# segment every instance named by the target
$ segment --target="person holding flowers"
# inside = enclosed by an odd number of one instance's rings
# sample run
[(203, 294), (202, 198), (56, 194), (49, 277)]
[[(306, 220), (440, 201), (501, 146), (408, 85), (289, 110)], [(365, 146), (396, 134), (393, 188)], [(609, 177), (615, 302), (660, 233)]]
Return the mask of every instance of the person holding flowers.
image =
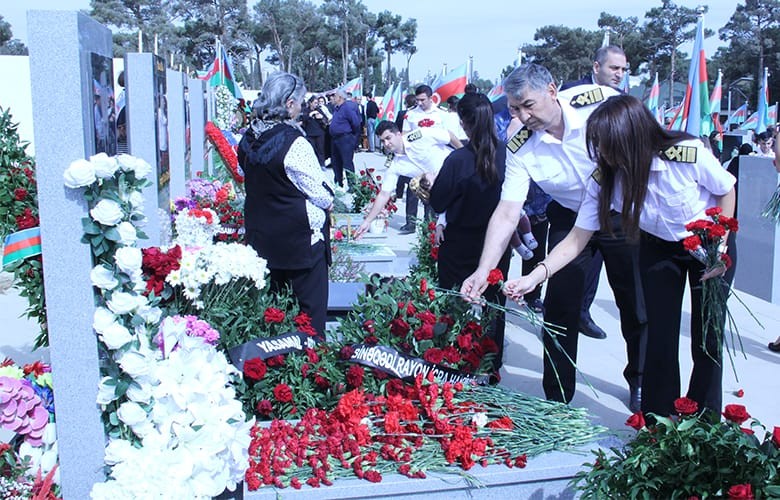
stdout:
[(334, 192), (326, 179), (314, 150), (296, 120), (300, 112), (306, 89), (302, 80), (296, 76), (282, 71), (269, 76), (258, 99), (254, 103), (251, 125), (239, 144), (238, 158), (246, 177), (245, 221), (247, 241), (267, 263), (272, 291), (290, 286), (302, 310), (312, 318), (312, 325), (318, 332), (317, 338), (322, 339), (324, 334), (328, 296), (328, 266), (330, 262), (329, 223), (328, 213), (333, 203)]
[[(437, 266), (440, 287), (448, 289), (460, 284), (478, 265), (489, 220), (499, 200), (504, 174), (506, 153), (496, 134), (491, 103), (484, 94), (468, 93), (458, 102), (457, 113), (469, 141), (466, 146), (451, 153), (444, 161), (443, 165), (432, 186), (430, 194), (430, 206), (438, 213), (445, 213), (447, 222), (438, 255)], [(502, 312), (491, 323), (490, 332), (499, 349), (494, 364), (496, 372), (501, 365), (505, 325)], [(484, 296), (489, 302), (504, 304), (505, 300), (498, 286), (490, 286)], [(497, 266), (505, 277), (508, 272), (511, 253), (507, 245)]]
[[(692, 305), (691, 322), (691, 349), (694, 365), (686, 396), (719, 416), (722, 400), (721, 335), (704, 335), (707, 330), (722, 330), (723, 325), (704, 325), (708, 305), (703, 298), (703, 280), (718, 279), (719, 285), (728, 289), (730, 283), (721, 277), (726, 271), (729, 258), (717, 254), (707, 261), (724, 263), (707, 268), (699, 259), (702, 247), (695, 250), (689, 232), (705, 224), (720, 235), (719, 239), (726, 242), (728, 230), (736, 230), (734, 177), (725, 170), (701, 142), (682, 132), (664, 130), (639, 99), (626, 95), (610, 97), (588, 119), (586, 137), (589, 156), (599, 165), (591, 178), (574, 227), (542, 264), (526, 276), (506, 283), (505, 293), (516, 300), (558, 271), (579, 254), (595, 231), (609, 227), (610, 209), (620, 210), (624, 230), (630, 237), (639, 238), (640, 254), (639, 269), (644, 290), (648, 321), (646, 360), (644, 367), (642, 408), (644, 412), (666, 416), (675, 413), (674, 403), (680, 393), (680, 374), (678, 352), (682, 303), (686, 278), (690, 284)], [(714, 224), (700, 220), (705, 214), (716, 220)], [(725, 309), (725, 301), (714, 305)]]

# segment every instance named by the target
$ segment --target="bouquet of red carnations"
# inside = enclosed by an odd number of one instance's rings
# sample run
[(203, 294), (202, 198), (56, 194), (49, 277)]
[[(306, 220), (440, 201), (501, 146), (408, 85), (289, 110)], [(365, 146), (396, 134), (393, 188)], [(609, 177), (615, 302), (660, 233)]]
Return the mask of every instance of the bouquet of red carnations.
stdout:
[[(738, 231), (738, 219), (723, 215), (721, 207), (711, 207), (704, 212), (711, 220), (698, 219), (687, 224), (686, 229), (694, 234), (683, 241), (684, 248), (706, 268), (701, 282), (702, 292), (702, 305), (701, 309), (703, 329), (702, 347), (713, 359), (720, 360), (722, 351), (724, 325), (727, 319), (733, 324), (727, 305), (727, 301), (730, 294), (730, 284), (723, 278), (723, 274), (732, 264), (731, 259), (726, 252), (727, 231)], [(716, 337), (714, 342), (707, 339), (711, 331)], [(707, 346), (715, 347), (715, 352)]]

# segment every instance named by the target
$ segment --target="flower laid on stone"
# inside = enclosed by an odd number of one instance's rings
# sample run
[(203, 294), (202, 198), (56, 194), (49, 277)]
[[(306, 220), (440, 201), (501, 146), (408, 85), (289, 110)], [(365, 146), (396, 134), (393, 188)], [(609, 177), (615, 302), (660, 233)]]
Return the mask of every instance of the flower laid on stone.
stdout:
[(214, 241), (231, 242), (242, 242), (244, 238), (243, 198), (238, 196), (232, 182), (223, 183), (218, 180), (211, 180), (198, 177), (187, 182), (188, 196), (177, 198), (172, 205), (178, 213), (185, 209), (191, 210), (198, 209), (202, 210), (206, 209), (213, 210), (219, 219), (219, 225), (214, 236)]
[(632, 415), (625, 424), (637, 430), (636, 436), (621, 449), (612, 448), (611, 453), (600, 450), (594, 452), (596, 460), (574, 478), (573, 485), (582, 492), (582, 498), (775, 498), (780, 496), (780, 427), (775, 427), (771, 433), (756, 420), (752, 419), (743, 405), (727, 404), (722, 414), (726, 420), (718, 423), (710, 410), (699, 411), (697, 402), (682, 396), (674, 402), (676, 417), (652, 416), (654, 423), (648, 424), (641, 413)]
[(342, 395), (333, 410), (308, 409), (297, 423), (275, 419), (270, 425), (253, 427), (249, 469), (246, 473), (246, 484), (251, 491), (266, 486), (301, 488), (329, 485), (337, 478), (357, 477), (372, 482), (380, 482), (388, 473), (398, 473), (411, 478), (426, 478), (426, 471), (468, 470), (477, 465), (502, 464), (508, 467), (525, 467), (529, 457), (554, 449), (564, 449), (586, 442), (599, 434), (602, 429), (592, 427), (583, 411), (569, 408), (563, 405), (513, 393), (497, 387), (472, 387), (457, 383), (435, 384), (432, 375), (426, 379), (419, 375), (412, 384), (401, 384), (386, 396), (378, 396), (356, 389)]

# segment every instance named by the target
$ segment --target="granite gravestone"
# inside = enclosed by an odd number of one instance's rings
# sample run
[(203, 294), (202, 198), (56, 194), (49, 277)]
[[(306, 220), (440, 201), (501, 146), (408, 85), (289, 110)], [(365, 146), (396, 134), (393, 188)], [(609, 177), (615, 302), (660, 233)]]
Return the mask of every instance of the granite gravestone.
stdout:
[(166, 74), (167, 86), (166, 99), (168, 106), (168, 130), (170, 161), (170, 195), (173, 200), (186, 194), (185, 186), (187, 178), (187, 170), (185, 162), (186, 156), (185, 96), (184, 75), (178, 71), (167, 69)]
[(191, 160), (190, 167), (191, 177), (196, 177), (199, 172), (207, 172), (207, 165), (205, 161), (205, 155), (207, 148), (205, 133), (204, 131), (207, 118), (207, 108), (205, 98), (205, 81), (195, 78), (188, 78), (188, 101), (189, 107), (190, 129)]
[(28, 35), (39, 206), (52, 373), (56, 396), (56, 415), (62, 492), (64, 498), (87, 499), (93, 483), (103, 481), (105, 436), (99, 407), (96, 402), (99, 380), (97, 340), (93, 328), (94, 299), (90, 277), (92, 266), (90, 247), (80, 242), (82, 232), (81, 219), (87, 211), (87, 204), (80, 191), (68, 189), (63, 185), (63, 172), (72, 161), (88, 157), (95, 151), (94, 90), (91, 75), (92, 54), (111, 59), (112, 53), (112, 34), (108, 29), (83, 14), (67, 11), (28, 11)]

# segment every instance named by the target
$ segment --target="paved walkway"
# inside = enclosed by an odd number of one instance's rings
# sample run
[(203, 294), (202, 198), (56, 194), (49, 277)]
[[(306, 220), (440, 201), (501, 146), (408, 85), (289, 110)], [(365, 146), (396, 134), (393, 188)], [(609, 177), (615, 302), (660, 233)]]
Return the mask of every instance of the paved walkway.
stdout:
[[(764, 327), (759, 326), (741, 305), (732, 299), (730, 308), (739, 328), (744, 348), (744, 355), (737, 349), (733, 364), (726, 360), (724, 368), (724, 404), (733, 403), (744, 404), (750, 413), (770, 429), (780, 424), (780, 355), (769, 351), (765, 345), (780, 335), (780, 307), (745, 294), (737, 292)], [(578, 367), (581, 372), (577, 393), (571, 405), (588, 408), (593, 414), (596, 422), (618, 431), (625, 431), (624, 422), (630, 413), (627, 407), (628, 391), (621, 374), (625, 363), (625, 346), (619, 331), (618, 312), (606, 279), (603, 275), (599, 289), (591, 311), (593, 318), (609, 334), (606, 340), (596, 340), (584, 337), (580, 340)], [(510, 323), (508, 327), (502, 383), (512, 388), (543, 397), (541, 386), (542, 347), (535, 331), (525, 324)], [(0, 358), (9, 356), (21, 363), (47, 358), (47, 351), (30, 352), (36, 329), (35, 324), (19, 317), (27, 303), (11, 290), (0, 295)], [(398, 235), (398, 229), (404, 222), (404, 208), (402, 202), (398, 212), (390, 222), (385, 243), (405, 258), (415, 235)], [(683, 326), (680, 353), (684, 388), (690, 371), (689, 329)], [(384, 158), (377, 154), (359, 153), (355, 162), (358, 169), (370, 167), (382, 170)], [(510, 276), (519, 275), (520, 259), (514, 256)], [(683, 324), (688, 325), (690, 310), (687, 298), (683, 310)], [(737, 398), (733, 393), (740, 389), (744, 389), (744, 398)]]

